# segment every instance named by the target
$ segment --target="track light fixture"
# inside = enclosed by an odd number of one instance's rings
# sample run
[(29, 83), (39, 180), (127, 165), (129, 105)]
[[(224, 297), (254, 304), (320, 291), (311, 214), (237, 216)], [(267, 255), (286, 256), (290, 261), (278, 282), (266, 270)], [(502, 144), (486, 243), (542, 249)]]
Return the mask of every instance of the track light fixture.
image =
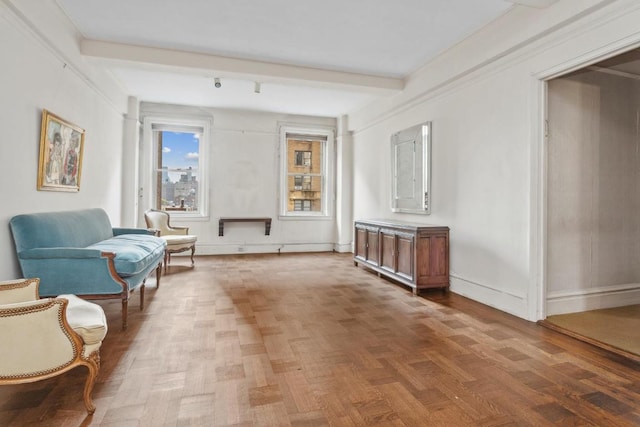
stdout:
[(220, 78), (216, 78), (218, 77), (214, 78), (214, 84), (216, 88), (220, 88), (221, 86)]

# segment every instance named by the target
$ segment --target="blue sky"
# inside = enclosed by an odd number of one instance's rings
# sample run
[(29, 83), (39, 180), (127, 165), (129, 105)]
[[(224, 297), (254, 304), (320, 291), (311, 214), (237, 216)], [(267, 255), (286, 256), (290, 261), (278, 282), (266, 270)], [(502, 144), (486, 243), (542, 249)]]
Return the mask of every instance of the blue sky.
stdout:
[(193, 133), (181, 132), (162, 131), (162, 137), (163, 153), (162, 157), (164, 166), (171, 168), (179, 168), (186, 169), (190, 166), (197, 169), (198, 164), (199, 142), (198, 135)]

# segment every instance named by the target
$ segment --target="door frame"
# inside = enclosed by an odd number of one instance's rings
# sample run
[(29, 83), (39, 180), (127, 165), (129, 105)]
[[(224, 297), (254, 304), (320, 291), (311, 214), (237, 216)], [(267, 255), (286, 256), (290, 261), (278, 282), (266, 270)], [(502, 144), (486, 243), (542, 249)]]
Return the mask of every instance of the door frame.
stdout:
[(548, 137), (548, 81), (584, 68), (595, 63), (602, 61), (640, 47), (640, 34), (636, 34), (634, 40), (628, 40), (615, 46), (607, 45), (600, 48), (591, 50), (589, 54), (575, 57), (556, 65), (532, 74), (530, 89), (532, 102), (531, 115), (531, 146), (530, 156), (531, 162), (530, 223), (530, 268), (528, 316), (531, 321), (545, 320), (547, 313), (547, 289), (548, 279), (547, 275), (548, 233), (547, 217), (548, 213)]

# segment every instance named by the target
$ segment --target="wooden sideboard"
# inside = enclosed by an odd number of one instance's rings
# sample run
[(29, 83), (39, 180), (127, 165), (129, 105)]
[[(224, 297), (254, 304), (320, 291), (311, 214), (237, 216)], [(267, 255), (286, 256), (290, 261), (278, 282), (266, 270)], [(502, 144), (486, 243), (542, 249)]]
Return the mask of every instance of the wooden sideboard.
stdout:
[(449, 289), (449, 228), (444, 226), (433, 226), (407, 222), (384, 220), (359, 220), (355, 222), (354, 239), (354, 265), (361, 264), (376, 271), (379, 276), (383, 275), (400, 282), (411, 287), (415, 296), (421, 289), (432, 288), (438, 288)]

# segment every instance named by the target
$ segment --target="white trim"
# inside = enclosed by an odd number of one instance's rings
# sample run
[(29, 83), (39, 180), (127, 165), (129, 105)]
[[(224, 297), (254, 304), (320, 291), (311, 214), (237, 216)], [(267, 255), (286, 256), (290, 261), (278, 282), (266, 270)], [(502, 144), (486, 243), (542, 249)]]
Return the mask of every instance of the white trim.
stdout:
[[(547, 294), (548, 279), (547, 274), (547, 235), (548, 161), (547, 140), (545, 136), (548, 111), (547, 81), (587, 67), (593, 64), (618, 55), (640, 46), (640, 32), (636, 32), (582, 53), (563, 62), (531, 74), (536, 83), (531, 88), (532, 111), (538, 111), (542, 121), (534, 120), (531, 127), (534, 136), (532, 137), (531, 170), (532, 190), (530, 199), (532, 204), (531, 211), (531, 231), (530, 246), (531, 274), (529, 291), (531, 296), (529, 315), (533, 315), (529, 320), (541, 320), (549, 315), (622, 305), (622, 300), (628, 297), (627, 304), (636, 299), (636, 291), (629, 292), (621, 299), (619, 291), (596, 291), (582, 291), (578, 293), (564, 296)], [(630, 8), (622, 8), (613, 14), (598, 18), (589, 25), (585, 25), (571, 32), (573, 39), (608, 23), (638, 9), (638, 4)]]
[(521, 318), (525, 318), (528, 311), (527, 297), (507, 292), (488, 285), (472, 281), (461, 277), (455, 274), (450, 274), (450, 291), (495, 308)]
[[(279, 123), (279, 131), (280, 175), (278, 205), (280, 220), (331, 220), (334, 216), (335, 186), (334, 182), (335, 166), (335, 128), (312, 125), (292, 125), (284, 123)], [(326, 142), (324, 140), (322, 166), (323, 170), (322, 195), (322, 203), (323, 209), (322, 213), (300, 211), (292, 212), (288, 212), (287, 208), (288, 194), (288, 169), (287, 158), (288, 154), (287, 147), (287, 134), (294, 134), (326, 137)]]
[(240, 244), (242, 243), (228, 244), (197, 243), (196, 255), (219, 255), (242, 254), (269, 253), (287, 253), (310, 252), (332, 252), (334, 249), (334, 243), (304, 243), (292, 244), (276, 243), (254, 244)]
[(197, 212), (171, 212), (172, 217), (181, 218), (208, 218), (209, 194), (209, 149), (212, 142), (212, 135), (213, 121), (211, 117), (205, 118), (201, 116), (196, 116), (176, 114), (177, 115), (161, 115), (145, 116), (143, 120), (143, 134), (140, 160), (141, 164), (139, 181), (141, 186), (140, 191), (142, 212), (148, 209), (155, 208), (155, 202), (156, 186), (154, 177), (155, 166), (155, 153), (152, 128), (154, 123), (172, 126), (190, 126), (202, 129), (202, 139), (199, 145), (199, 166), (198, 170), (199, 180), (199, 193), (200, 207)]
[[(7, 8), (8, 14), (0, 13), (0, 18), (6, 18), (6, 22), (12, 25), (23, 34), (29, 36), (53, 58), (60, 63), (63, 69), (68, 70), (104, 101), (107, 106), (117, 113), (124, 116), (126, 113), (120, 105), (112, 98), (80, 67), (44, 33), (20, 10), (9, 0), (1, 0), (2, 4)], [(117, 80), (113, 79), (120, 90), (122, 88)], [(121, 90), (124, 96), (125, 91)]]
[(636, 304), (640, 304), (640, 283), (628, 284), (596, 288), (585, 290), (558, 292), (550, 293), (547, 298), (547, 315), (563, 314), (591, 310)]
[(535, 78), (531, 80), (532, 108), (531, 120), (530, 177), (530, 210), (529, 273), (528, 300), (529, 307), (527, 319), (534, 321), (540, 320), (545, 318), (546, 307), (545, 300), (547, 282), (546, 277), (546, 231), (547, 187), (546, 183), (547, 177), (547, 132), (546, 128), (547, 118), (547, 83)]
[(336, 242), (333, 246), (333, 250), (336, 252), (341, 253), (352, 253), (353, 251), (353, 244), (351, 243), (345, 243), (341, 244)]
[[(357, 128), (352, 129), (355, 136), (394, 117), (411, 110), (420, 105), (456, 91), (518, 64), (553, 48), (558, 44), (571, 40), (591, 31), (596, 27), (606, 24), (611, 20), (628, 14), (640, 6), (634, 3), (629, 7), (622, 7), (614, 13), (591, 17), (595, 14), (600, 13), (608, 4), (616, 0), (608, 0), (585, 10), (578, 14), (569, 16), (560, 23), (548, 29), (527, 37), (521, 41), (476, 63), (457, 69), (457, 74), (448, 74), (445, 79), (431, 83), (429, 87), (412, 93), (409, 80), (404, 91), (393, 99), (390, 107), (381, 109), (377, 114), (363, 118)], [(543, 72), (532, 73), (535, 77), (543, 80), (567, 73), (605, 59), (625, 50), (629, 50), (634, 41), (638, 43), (638, 35), (634, 34), (616, 41), (598, 49), (584, 53), (570, 61), (566, 61)], [(411, 79), (419, 79), (433, 63), (441, 58), (436, 59), (424, 65), (411, 75)], [(587, 16), (592, 22), (580, 22)], [(403, 93), (412, 94), (408, 97), (403, 98)], [(613, 51), (617, 53), (607, 55)]]

